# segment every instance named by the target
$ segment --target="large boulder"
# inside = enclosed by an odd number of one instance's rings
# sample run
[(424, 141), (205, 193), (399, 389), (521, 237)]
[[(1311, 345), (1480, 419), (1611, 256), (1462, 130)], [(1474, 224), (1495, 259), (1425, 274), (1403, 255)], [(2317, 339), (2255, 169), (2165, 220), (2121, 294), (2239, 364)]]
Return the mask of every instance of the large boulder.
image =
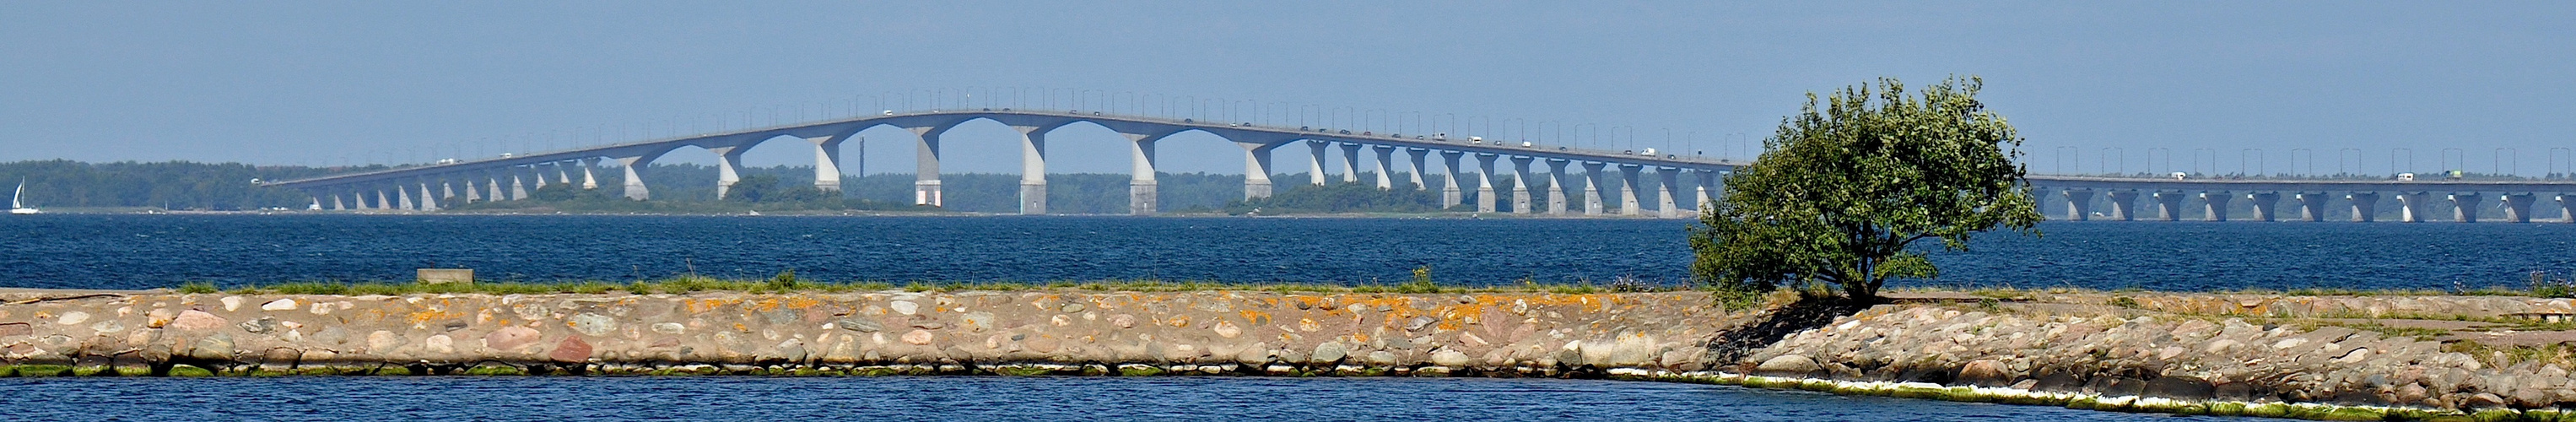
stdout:
[(1810, 376), (1820, 371), (1824, 368), (1811, 358), (1801, 355), (1790, 354), (1778, 356), (1764, 361), (1757, 365), (1755, 372), (1762, 375), (1779, 376)]

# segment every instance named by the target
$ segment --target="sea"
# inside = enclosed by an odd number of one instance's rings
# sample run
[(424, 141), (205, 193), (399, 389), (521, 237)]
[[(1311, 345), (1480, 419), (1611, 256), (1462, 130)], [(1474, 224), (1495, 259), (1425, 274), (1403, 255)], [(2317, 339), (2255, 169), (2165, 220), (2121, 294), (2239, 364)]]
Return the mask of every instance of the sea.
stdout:
[[(227, 287), (305, 281), (403, 281), (419, 268), (472, 268), (483, 281), (623, 281), (693, 275), (757, 280), (785, 272), (819, 282), (949, 283), (1144, 280), (1364, 285), (1402, 283), (1427, 266), (1436, 282), (1455, 285), (1644, 283), (1680, 287), (1690, 283), (1689, 220), (1400, 218), (718, 216), (66, 215), (0, 217), (0, 288), (148, 289), (201, 281)], [(1708, 420), (1778, 421), (2057, 420), (2176, 420), (2169, 416), (1777, 391), (1706, 385), (1552, 379), (980, 377), (286, 377), (193, 379), (75, 378), (0, 379), (0, 394), (14, 398), (8, 420), (780, 420)], [(2576, 225), (2474, 223), (2047, 222), (2031, 233), (1987, 232), (1955, 251), (1933, 242), (1917, 246), (1941, 268), (1937, 279), (1899, 281), (1916, 286), (2126, 289), (2185, 291), (2325, 288), (2445, 290), (2527, 286), (2534, 274), (2564, 279), (2576, 265)]]

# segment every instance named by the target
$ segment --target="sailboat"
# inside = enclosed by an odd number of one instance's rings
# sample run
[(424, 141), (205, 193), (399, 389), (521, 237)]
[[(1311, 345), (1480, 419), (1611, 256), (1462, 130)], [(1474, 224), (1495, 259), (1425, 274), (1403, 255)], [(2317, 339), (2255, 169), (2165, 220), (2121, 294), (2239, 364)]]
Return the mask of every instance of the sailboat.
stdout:
[(21, 182), (17, 187), (12, 199), (12, 208), (9, 213), (15, 215), (26, 215), (39, 214), (42, 212), (35, 208), (26, 207), (23, 202), (23, 194), (26, 181), (23, 177)]

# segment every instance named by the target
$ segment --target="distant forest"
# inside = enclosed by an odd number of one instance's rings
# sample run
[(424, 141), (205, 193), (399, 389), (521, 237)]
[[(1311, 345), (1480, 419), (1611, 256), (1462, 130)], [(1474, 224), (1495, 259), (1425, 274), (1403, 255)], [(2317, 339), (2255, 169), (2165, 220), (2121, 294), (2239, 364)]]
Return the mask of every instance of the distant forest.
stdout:
[[(43, 208), (132, 208), (229, 211), (277, 207), (303, 210), (313, 199), (302, 191), (257, 187), (252, 180), (283, 180), (386, 168), (382, 166), (331, 167), (263, 166), (233, 163), (155, 162), (87, 163), (63, 160), (0, 163), (0, 184), (27, 180), (27, 205)], [(1360, 173), (1358, 186), (1341, 183), (1337, 174), (1330, 186), (1310, 186), (1306, 173), (1273, 174), (1274, 197), (1247, 203), (1243, 200), (1243, 175), (1165, 172), (1157, 176), (1162, 212), (1248, 212), (1258, 208), (1262, 214), (1341, 212), (1437, 212), (1443, 177), (1426, 177), (1427, 190), (1374, 190), (1375, 173)], [(1049, 212), (1065, 214), (1127, 214), (1129, 174), (1076, 173), (1048, 175)], [(1018, 174), (971, 173), (942, 175), (945, 210), (1003, 213), (1017, 212)], [(714, 191), (717, 170), (710, 165), (654, 165), (642, 171), (655, 203), (716, 203)], [(912, 200), (913, 174), (873, 174), (865, 176), (844, 176), (842, 199), (883, 204), (909, 204)], [(813, 168), (799, 165), (743, 168), (745, 181), (771, 184), (780, 189), (812, 186)], [(598, 171), (602, 193), (613, 195), (622, 184), (622, 171)], [(1641, 179), (1641, 202), (1652, 204), (1653, 178)], [(1544, 204), (1543, 179), (1534, 181), (1534, 200)], [(1495, 180), (1506, 193), (1511, 181), (1508, 175)], [(778, 198), (811, 201), (784, 190)], [(683, 212), (709, 208), (663, 208)], [(1604, 189), (1615, 193), (1616, 177)], [(1409, 180), (1409, 174), (1398, 173), (1393, 180)], [(1570, 200), (1580, 208), (1579, 191)], [(1472, 204), (1450, 210), (1473, 211)], [(1473, 202), (1472, 186), (1464, 194)]]

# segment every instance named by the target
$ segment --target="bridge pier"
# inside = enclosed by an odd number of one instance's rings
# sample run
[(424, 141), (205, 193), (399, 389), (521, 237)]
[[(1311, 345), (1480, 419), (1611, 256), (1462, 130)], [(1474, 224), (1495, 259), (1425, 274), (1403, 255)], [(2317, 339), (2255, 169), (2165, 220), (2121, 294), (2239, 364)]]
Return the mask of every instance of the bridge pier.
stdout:
[(1476, 212), (1483, 213), (1491, 213), (1496, 212), (1499, 200), (1494, 187), (1495, 164), (1499, 155), (1480, 153), (1475, 155), (1479, 169)]
[(2226, 192), (2205, 192), (2198, 195), (2204, 200), (2205, 208), (2205, 221), (2220, 222), (2228, 221), (2229, 213), (2228, 203), (2232, 197)]
[(2527, 223), (2532, 222), (2531, 207), (2536, 195), (2530, 194), (2513, 194), (2509, 193), (2501, 195), (2499, 199), (2503, 202), (2506, 215), (2506, 221), (2516, 223)]
[(420, 189), (419, 190), (421, 198), (418, 203), (418, 210), (425, 211), (437, 211), (439, 208), (434, 193), (431, 191), (429, 182), (424, 179), (414, 181)]
[(2555, 195), (2555, 199), (2560, 203), (2562, 216), (2560, 223), (2576, 223), (2576, 195), (2565, 194)]
[(502, 189), (499, 180), (499, 171), (490, 169), (480, 170), (481, 175), (479, 176), (487, 185), (486, 189), (488, 200), (496, 202), (510, 200)]
[(1620, 164), (1617, 171), (1622, 183), (1620, 187), (1621, 207), (1618, 215), (1629, 216), (1635, 216), (1642, 215), (1641, 204), (1637, 187), (1639, 179), (1639, 172), (1643, 166), (1630, 164)]
[(458, 198), (455, 192), (453, 181), (441, 179), (437, 181), (442, 193), (441, 199), (455, 200)]
[(555, 161), (553, 162), (545, 163), (556, 171), (558, 178), (558, 183), (566, 185), (571, 185), (571, 179), (569, 175), (569, 170), (564, 167), (564, 161)]
[(371, 207), (364, 199), (364, 193), (361, 193), (360, 200), (360, 210), (379, 210), (389, 208), (391, 203), (381, 188), (372, 188), (370, 190), (376, 198)]
[(1310, 180), (1312, 185), (1322, 186), (1327, 184), (1325, 165), (1328, 143), (1320, 140), (1309, 140), (1305, 142), (1311, 147), (1310, 162)]
[(1391, 174), (1393, 168), (1392, 161), (1392, 154), (1397, 148), (1392, 146), (1378, 145), (1373, 147), (1376, 157), (1374, 168), (1376, 175), (1375, 179), (1377, 188), (1381, 190), (1393, 190)]
[(2264, 192), (2262, 193), (2253, 193), (2246, 195), (2249, 199), (2257, 221), (2268, 222), (2277, 222), (2275, 205), (2281, 196), (2276, 192)]
[(1362, 146), (1354, 143), (1340, 143), (1343, 159), (1341, 164), (1342, 178), (1343, 183), (1357, 183), (1358, 162), (1360, 158), (1359, 153)]
[(2181, 192), (2157, 192), (2153, 194), (2153, 199), (2158, 202), (2161, 221), (2179, 221), (2182, 203), (2185, 198)]
[(1534, 158), (1526, 156), (1514, 156), (1509, 159), (1513, 162), (1514, 178), (1511, 195), (1511, 212), (1519, 214), (1536, 214), (1536, 210), (1532, 208), (1531, 179), (1533, 175), (1531, 167)]
[[(718, 180), (716, 184), (716, 199), (722, 200), (727, 198), (731, 187), (739, 182), (740, 178), (739, 170), (742, 166), (741, 162), (743, 153), (747, 152), (746, 145), (732, 145), (710, 148), (706, 149), (718, 155)], [(537, 178), (540, 189), (544, 186), (544, 178), (541, 170)]]
[(398, 210), (414, 210), (418, 208), (414, 203), (407, 186), (397, 182), (393, 188)]
[(526, 185), (524, 172), (518, 167), (510, 167), (508, 171), (511, 173), (511, 196), (513, 200), (522, 200), (527, 199), (529, 190)]
[(2398, 196), (2401, 203), (2401, 221), (2409, 223), (2423, 222), (2423, 218), (2428, 214), (2427, 209), (2429, 192), (2400, 192)]
[(342, 199), (342, 194), (335, 192), (329, 194), (331, 201), (330, 210), (346, 210), (348, 209)]
[[(1159, 165), (1156, 147), (1159, 141), (1164, 135), (1142, 134), (1124, 134), (1130, 139), (1131, 151), (1130, 215), (1152, 215), (1159, 212), (1159, 183), (1157, 177)], [(1248, 172), (1245, 179), (1248, 187), (1255, 178), (1252, 173)], [(1259, 178), (1266, 184), (1267, 180), (1266, 175)]]
[(2111, 206), (2108, 215), (2112, 220), (2121, 221), (2132, 221), (2136, 220), (2135, 211), (2135, 201), (2138, 195), (2138, 191), (2126, 190), (2115, 190), (2106, 193)]
[(1430, 150), (1418, 148), (1405, 148), (1405, 153), (1409, 155), (1409, 180), (1412, 185), (1412, 190), (1427, 190), (1424, 175), (1426, 168), (1426, 157)]
[(1547, 162), (1551, 169), (1550, 177), (1551, 183), (1550, 189), (1547, 193), (1547, 215), (1562, 215), (1568, 213), (1569, 204), (1566, 191), (1569, 180), (1568, 167), (1571, 162), (1563, 159), (1548, 159)]
[(542, 189), (549, 184), (542, 168), (539, 167), (542, 163), (531, 163), (524, 166), (525, 170), (521, 172), (525, 175), (532, 176), (534, 185), (530, 190), (538, 190)]
[(464, 201), (469, 204), (477, 202), (483, 202), (484, 200), (477, 188), (476, 180), (469, 174), (462, 179), (464, 190)]
[[(593, 169), (597, 166), (597, 160), (592, 158), (584, 158), (574, 161), (583, 169), (583, 178), (582, 189), (587, 190), (597, 189), (598, 185)], [(837, 178), (835, 178), (835, 183), (837, 183)]]
[[(815, 187), (821, 191), (836, 193), (841, 191), (842, 174), (838, 166), (840, 158), (840, 147), (846, 138), (845, 136), (823, 136), (803, 138), (815, 146)], [(584, 189), (594, 188), (596, 184), (591, 179), (588, 162), (585, 160), (581, 163), (584, 168)]]
[(1660, 184), (1660, 189), (1658, 193), (1658, 209), (1660, 218), (1682, 218), (1684, 215), (1678, 207), (1675, 198), (1680, 194), (1679, 183), (1679, 168), (1669, 167), (1657, 167), (1656, 171)]
[(1440, 151), (1444, 165), (1447, 170), (1446, 181), (1442, 190), (1442, 209), (1452, 208), (1464, 203), (1464, 192), (1458, 187), (1461, 183), (1462, 167), (1461, 161), (1465, 153), (1458, 151), (1445, 151)]
[(1249, 200), (1271, 196), (1273, 192), (1273, 184), (1270, 176), (1272, 172), (1272, 152), (1282, 144), (1237, 143), (1247, 150), (1246, 160), (1245, 199)]
[(1718, 195), (1723, 195), (1722, 186), (1718, 186), (1719, 172), (1703, 169), (1696, 169), (1691, 171), (1697, 176), (1696, 196), (1697, 212), (1705, 213), (1716, 205)]
[(2347, 195), (2346, 199), (2350, 202), (2353, 215), (2351, 222), (2375, 222), (2376, 214), (2376, 205), (2379, 201), (2381, 195), (2376, 192), (2355, 192)]
[(2094, 191), (2070, 189), (2062, 192), (2067, 200), (2066, 214), (2064, 219), (2068, 221), (2088, 221), (2090, 216)]
[(2455, 221), (2463, 223), (2473, 223), (2477, 221), (2479, 211), (2479, 207), (2482, 197), (2473, 192), (2465, 194), (2450, 194), (2446, 197), (2455, 204), (2454, 213)]
[(1584, 215), (1595, 216), (1603, 214), (1605, 210), (1600, 188), (1607, 176), (1603, 171), (1607, 163), (1597, 162), (1585, 162), (1580, 165), (1585, 169), (1584, 204)]
[(1045, 135), (1050, 127), (1036, 126), (1014, 126), (1022, 135), (1023, 168), (1020, 181), (1019, 202), (1019, 214), (1024, 215), (1042, 215), (1047, 213), (1047, 203), (1046, 199), (1047, 183), (1045, 172)]
[(2325, 193), (2298, 193), (2293, 197), (2300, 203), (2302, 220), (2310, 222), (2324, 222), (2327, 201), (2330, 199)]
[(627, 157), (615, 158), (620, 162), (623, 172), (623, 195), (632, 200), (650, 200), (649, 190), (640, 174), (640, 170), (658, 158), (668, 150)]
[(943, 206), (942, 187), (939, 170), (940, 164), (940, 136), (953, 126), (921, 126), (906, 128), (917, 135), (917, 166), (915, 188), (916, 192), (915, 204), (937, 207)]

